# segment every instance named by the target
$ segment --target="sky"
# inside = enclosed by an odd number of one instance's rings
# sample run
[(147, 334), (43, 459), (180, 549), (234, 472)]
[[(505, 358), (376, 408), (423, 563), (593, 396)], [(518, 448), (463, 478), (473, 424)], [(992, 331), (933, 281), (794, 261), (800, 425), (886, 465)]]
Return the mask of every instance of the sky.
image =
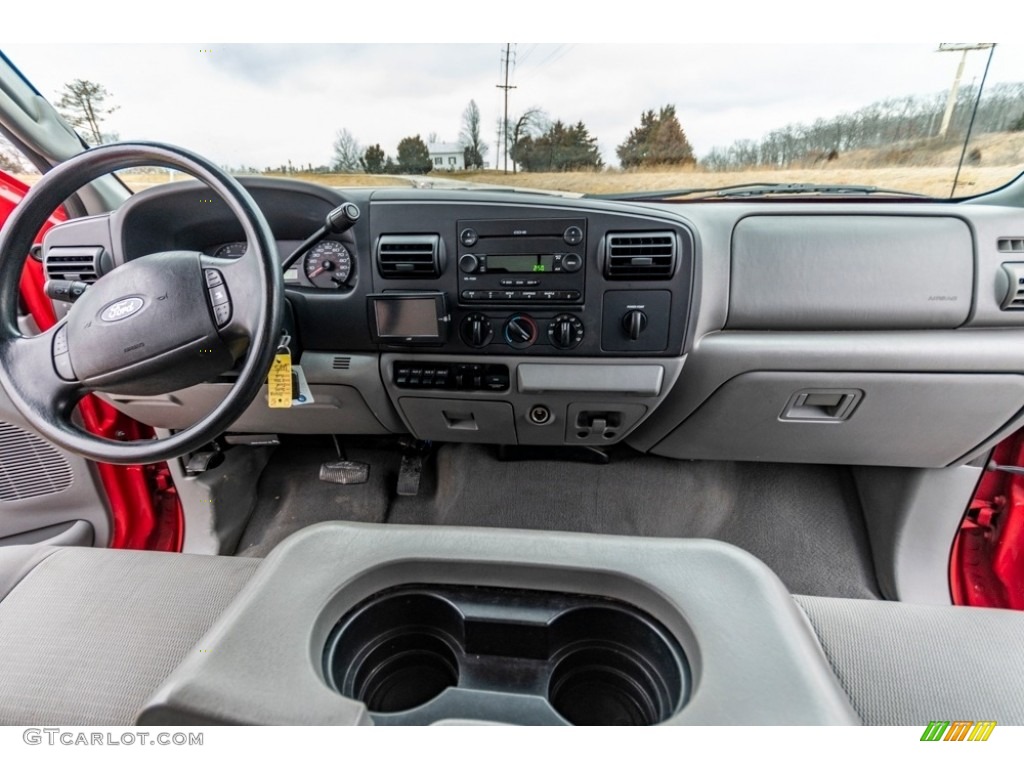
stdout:
[[(118, 108), (105, 127), (126, 139), (160, 140), (188, 147), (228, 166), (328, 165), (336, 131), (345, 127), (364, 145), (378, 143), (393, 156), (400, 138), (416, 134), (454, 143), (458, 138), (463, 110), (472, 98), (482, 112), (483, 138), (493, 148), (486, 158), (493, 163), (497, 123), (502, 111), (503, 43), (342, 43), (244, 44), (203, 41), (184, 43), (6, 43), (0, 35), (0, 47), (50, 101), (55, 101), (63, 83), (75, 78), (99, 81), (110, 91)], [(887, 97), (940, 92), (950, 87), (959, 59), (959, 53), (936, 53), (937, 41), (906, 44), (754, 42), (718, 44), (692, 42), (644, 44), (513, 42), (509, 100), (510, 115), (538, 106), (552, 119), (586, 123), (607, 164), (616, 164), (615, 150), (646, 110), (672, 103), (698, 156), (742, 138), (757, 139), (773, 128), (850, 111)], [(999, 44), (993, 60), (988, 82), (1024, 81), (1024, 45)], [(980, 81), (988, 52), (970, 52), (962, 84)]]

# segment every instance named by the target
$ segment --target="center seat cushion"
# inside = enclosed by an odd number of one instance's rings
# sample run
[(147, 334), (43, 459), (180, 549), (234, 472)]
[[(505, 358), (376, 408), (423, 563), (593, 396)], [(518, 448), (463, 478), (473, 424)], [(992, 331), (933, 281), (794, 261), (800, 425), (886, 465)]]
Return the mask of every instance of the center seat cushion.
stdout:
[(930, 721), (994, 721), (1006, 725), (1024, 725), (1024, 612), (984, 608), (937, 606), (866, 600), (796, 596), (796, 600), (807, 615), (842, 686), (866, 725), (926, 726)]
[(19, 546), (0, 549), (0, 725), (129, 725), (150, 696), (191, 650), (249, 579), (261, 561), (256, 559), (100, 549)]

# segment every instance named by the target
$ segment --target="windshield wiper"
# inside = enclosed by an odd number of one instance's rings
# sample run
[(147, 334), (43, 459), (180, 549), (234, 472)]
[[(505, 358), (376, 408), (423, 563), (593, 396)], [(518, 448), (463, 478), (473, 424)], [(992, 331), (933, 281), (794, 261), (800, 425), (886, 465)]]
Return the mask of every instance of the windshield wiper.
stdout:
[(662, 200), (699, 195), (696, 199), (701, 200), (750, 197), (754, 198), (778, 195), (820, 195), (824, 196), (839, 195), (865, 196), (870, 195), (893, 195), (903, 197), (929, 198), (929, 196), (914, 192), (890, 189), (867, 185), (857, 185), (801, 183), (755, 183), (751, 184), (740, 184), (723, 187), (697, 188), (689, 188), (644, 192), (586, 195), (589, 198), (616, 200)]

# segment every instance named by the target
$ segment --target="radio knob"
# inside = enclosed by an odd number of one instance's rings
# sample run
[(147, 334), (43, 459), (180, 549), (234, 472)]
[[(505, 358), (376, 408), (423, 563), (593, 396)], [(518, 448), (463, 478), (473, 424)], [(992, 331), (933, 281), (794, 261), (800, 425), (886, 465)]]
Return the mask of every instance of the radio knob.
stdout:
[(479, 259), (473, 254), (463, 254), (459, 260), (459, 270), (465, 273), (472, 273), (476, 271), (479, 266)]
[(556, 348), (565, 350), (574, 348), (581, 343), (584, 333), (584, 327), (582, 321), (577, 317), (571, 314), (559, 314), (552, 320), (548, 328), (548, 336), (551, 343)]
[(538, 332), (536, 322), (529, 315), (517, 313), (507, 319), (504, 329), (505, 342), (514, 348), (525, 348), (531, 345), (536, 341)]
[(471, 228), (465, 228), (460, 232), (459, 239), (463, 246), (469, 248), (476, 244), (479, 238), (477, 232)]
[(489, 344), (493, 338), (494, 332), (492, 323), (484, 314), (474, 313), (465, 317), (461, 323), (460, 330), (463, 341), (468, 345), (475, 348), (481, 348)]
[(580, 255), (575, 253), (567, 253), (562, 256), (561, 263), (562, 269), (566, 272), (576, 272), (582, 267), (583, 261)]
[(570, 245), (578, 245), (583, 241), (584, 235), (582, 229), (578, 226), (572, 225), (565, 230), (563, 234), (563, 238), (566, 243)]

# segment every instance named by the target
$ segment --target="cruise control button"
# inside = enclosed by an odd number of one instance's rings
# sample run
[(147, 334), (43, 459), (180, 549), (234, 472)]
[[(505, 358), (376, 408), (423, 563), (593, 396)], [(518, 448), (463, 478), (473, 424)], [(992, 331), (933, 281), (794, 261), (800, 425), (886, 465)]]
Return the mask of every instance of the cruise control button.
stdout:
[(223, 303), (214, 305), (214, 313), (217, 326), (222, 327), (229, 321), (231, 314), (231, 307), (230, 303)]
[(59, 355), (64, 354), (68, 352), (67, 333), (67, 325), (64, 325), (56, 332), (53, 343), (53, 355)]
[(212, 302), (215, 306), (228, 303), (229, 297), (226, 288), (222, 285), (218, 286), (212, 287), (209, 290), (209, 294)]
[(218, 286), (223, 285), (223, 279), (221, 273), (215, 269), (205, 269), (204, 272), (207, 286), (211, 288)]
[(74, 381), (76, 378), (70, 362), (70, 355), (66, 353), (54, 355), (53, 360), (54, 366), (57, 373), (60, 378), (69, 381)]

